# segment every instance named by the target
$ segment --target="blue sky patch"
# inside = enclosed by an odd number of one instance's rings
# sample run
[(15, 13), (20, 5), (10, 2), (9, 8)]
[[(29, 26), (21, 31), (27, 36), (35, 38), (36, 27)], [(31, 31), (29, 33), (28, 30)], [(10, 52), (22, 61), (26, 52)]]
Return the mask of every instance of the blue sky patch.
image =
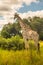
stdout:
[(43, 10), (43, 1), (39, 0), (41, 1), (38, 3), (33, 3), (33, 1), (30, 5), (26, 5), (24, 2), (23, 7), (22, 7), (17, 11), (21, 13), (22, 13), (30, 11), (38, 11)]

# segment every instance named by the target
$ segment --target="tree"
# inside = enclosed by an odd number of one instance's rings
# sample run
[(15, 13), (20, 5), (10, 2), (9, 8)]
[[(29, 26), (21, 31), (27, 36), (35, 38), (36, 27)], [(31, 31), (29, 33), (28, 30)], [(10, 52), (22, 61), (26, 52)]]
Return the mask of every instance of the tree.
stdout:
[(2, 28), (1, 35), (5, 38), (10, 38), (11, 36), (15, 36), (17, 34), (21, 35), (21, 33), (19, 31), (19, 24), (17, 23), (12, 23), (14, 24), (9, 23), (5, 25), (4, 24), (3, 30)]
[(25, 23), (28, 25), (30, 25), (30, 22), (28, 21), (29, 20), (24, 18), (23, 21)]
[(43, 40), (43, 18), (37, 17), (33, 17), (30, 23), (31, 28), (36, 31), (38, 32), (40, 39), (41, 40)]

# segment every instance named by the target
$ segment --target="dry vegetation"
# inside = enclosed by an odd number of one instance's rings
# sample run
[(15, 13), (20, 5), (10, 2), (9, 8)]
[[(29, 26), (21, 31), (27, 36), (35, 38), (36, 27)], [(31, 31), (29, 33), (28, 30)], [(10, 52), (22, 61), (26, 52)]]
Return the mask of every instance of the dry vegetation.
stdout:
[[(43, 65), (43, 51), (39, 52), (41, 53), (37, 53), (37, 51), (32, 51), (32, 52), (28, 50), (16, 51), (11, 51), (13, 50), (7, 51), (9, 50), (4, 50), (0, 49), (0, 65)], [(40, 43), (41, 41), (40, 45), (42, 46), (43, 42), (41, 40)], [(42, 48), (40, 49), (42, 50)]]

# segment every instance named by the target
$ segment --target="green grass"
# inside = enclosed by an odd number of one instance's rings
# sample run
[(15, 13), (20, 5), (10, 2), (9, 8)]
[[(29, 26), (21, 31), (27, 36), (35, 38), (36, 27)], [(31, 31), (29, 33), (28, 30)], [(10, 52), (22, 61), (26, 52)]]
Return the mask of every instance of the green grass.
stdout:
[[(35, 51), (31, 50), (33, 51), (28, 50), (16, 51), (14, 51), (10, 50), (12, 51), (4, 50), (0, 49), (0, 65), (43, 65), (43, 47), (41, 46), (40, 50), (42, 51), (39, 53), (36, 52), (38, 51)], [(40, 45), (41, 45), (41, 44), (40, 43)]]

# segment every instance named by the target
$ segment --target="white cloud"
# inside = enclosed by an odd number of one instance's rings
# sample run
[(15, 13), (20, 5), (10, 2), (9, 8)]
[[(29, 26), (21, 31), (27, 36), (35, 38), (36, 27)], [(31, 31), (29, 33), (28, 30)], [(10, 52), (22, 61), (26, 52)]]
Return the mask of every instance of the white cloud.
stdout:
[(38, 2), (40, 1), (38, 0), (0, 0), (0, 10), (4, 11), (8, 11), (12, 9), (12, 8), (17, 9), (21, 8), (23, 3), (27, 4), (28, 5), (32, 3), (33, 2), (37, 3)]
[(34, 11), (36, 12), (29, 11), (25, 13), (19, 13), (19, 16), (22, 18), (34, 17), (34, 16), (41, 17), (43, 18), (43, 10), (39, 11)]
[(14, 13), (18, 11), (15, 11), (22, 7), (23, 6), (19, 3), (18, 5), (18, 0), (0, 0), (0, 16), (3, 16), (4, 20), (0, 20), (0, 26), (2, 24), (3, 26), (3, 23), (6, 24), (9, 22), (14, 22), (13, 17)]
[[(0, 25), (3, 25), (8, 23), (9, 22), (13, 23), (14, 21), (14, 13), (12, 12), (13, 13), (9, 12), (10, 13), (6, 12), (3, 12), (5, 13), (1, 12), (3, 15), (4, 16), (4, 20), (0, 20)], [(37, 11), (35, 12), (29, 11), (25, 13), (19, 13), (19, 15), (22, 19), (25, 18), (37, 16), (38, 17), (43, 17), (43, 10), (39, 11)]]
[(20, 4), (24, 3), (29, 4), (32, 2), (38, 2), (40, 0), (0, 0), (1, 3), (8, 4)]
[[(8, 23), (9, 22), (14, 22), (14, 21), (13, 17), (15, 16), (13, 16), (15, 12), (18, 12), (16, 11), (22, 7), (24, 6), (21, 4), (26, 3), (24, 4), (29, 5), (33, 2), (37, 3), (38, 2), (40, 1), (38, 0), (39, 1), (35, 0), (0, 0), (0, 16), (3, 16), (4, 20), (0, 20), (0, 25), (3, 25)], [(27, 17), (26, 15), (31, 16), (31, 14), (34, 15), (33, 12), (29, 12), (31, 13), (28, 12), (26, 13), (21, 14), (20, 12), (21, 17), (24, 17), (22, 18)], [(39, 17), (41, 14), (40, 12), (40, 14)], [(29, 14), (30, 15), (28, 15), (28, 14)], [(36, 15), (37, 15), (37, 14), (36, 13)], [(43, 15), (42, 14), (42, 16), (43, 16)]]
[(27, 5), (29, 5), (33, 2), (38, 3), (40, 1), (38, 0), (18, 0), (19, 2), (24, 3)]

